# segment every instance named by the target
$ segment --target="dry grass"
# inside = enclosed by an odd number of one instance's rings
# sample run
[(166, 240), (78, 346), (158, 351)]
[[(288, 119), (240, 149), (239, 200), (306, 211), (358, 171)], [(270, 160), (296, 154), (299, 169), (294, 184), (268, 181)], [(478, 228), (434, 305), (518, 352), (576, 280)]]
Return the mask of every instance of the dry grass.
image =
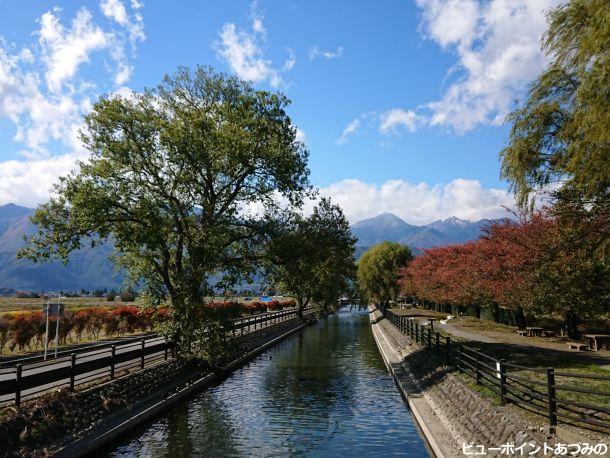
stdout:
[[(14, 312), (38, 310), (42, 310), (42, 306), (48, 302), (42, 298), (27, 298), (5, 297), (0, 297), (0, 312)], [(62, 303), (66, 304), (66, 308), (70, 310), (74, 309), (92, 307), (109, 307), (125, 305), (138, 305), (138, 302), (123, 302), (119, 300), (113, 301), (109, 301), (105, 298), (93, 297), (69, 297), (60, 299)], [(226, 297), (216, 296), (214, 297), (206, 297), (205, 301), (218, 301), (229, 300), (241, 302), (250, 302), (259, 300), (259, 296), (254, 296), (247, 300), (246, 297)], [(282, 302), (287, 302), (293, 298), (287, 297), (274, 297), (273, 299)], [(57, 302), (57, 299), (51, 299), (51, 302)]]
[[(23, 311), (42, 310), (42, 306), (48, 302), (42, 298), (27, 298), (5, 297), (0, 297), (0, 312), (14, 312)], [(104, 306), (104, 307), (124, 305), (134, 305), (134, 302), (108, 301), (104, 298), (92, 297), (75, 297), (73, 298), (62, 298), (61, 302), (65, 304), (67, 309), (69, 309)], [(51, 302), (57, 302), (57, 299), (51, 299)]]

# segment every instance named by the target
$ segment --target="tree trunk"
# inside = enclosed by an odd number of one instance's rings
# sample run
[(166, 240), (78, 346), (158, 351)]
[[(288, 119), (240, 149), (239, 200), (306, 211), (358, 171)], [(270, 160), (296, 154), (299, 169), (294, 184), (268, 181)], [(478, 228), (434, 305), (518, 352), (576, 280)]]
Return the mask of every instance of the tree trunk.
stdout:
[(304, 310), (307, 306), (310, 300), (309, 298), (305, 300), (302, 299), (304, 298), (297, 298), (297, 316), (302, 320), (304, 320), (304, 316), (303, 314)]
[(518, 328), (519, 329), (524, 329), (527, 325), (527, 323), (523, 308), (521, 307), (517, 307), (517, 308), (514, 315), (515, 317), (515, 321)]
[(579, 318), (577, 314), (572, 309), (565, 311), (565, 322), (567, 330), (568, 336), (571, 339), (576, 340), (581, 338), (579, 329), (578, 331)]
[(499, 323), (500, 321), (500, 309), (497, 303), (493, 303), (492, 313), (494, 322)]

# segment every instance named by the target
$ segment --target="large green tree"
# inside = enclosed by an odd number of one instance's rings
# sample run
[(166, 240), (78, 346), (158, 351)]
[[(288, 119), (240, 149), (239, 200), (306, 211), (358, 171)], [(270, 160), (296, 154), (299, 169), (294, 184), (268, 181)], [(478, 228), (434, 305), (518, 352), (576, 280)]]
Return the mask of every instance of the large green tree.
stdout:
[[(38, 208), (32, 219), (38, 229), (20, 255), (38, 261), (56, 258), (67, 260), (68, 254), (83, 244), (113, 242), (119, 264), (126, 268), (132, 279), (142, 281), (153, 298), (169, 295), (173, 312), (171, 335), (182, 350), (191, 351), (195, 342), (203, 342), (204, 299), (220, 276), (220, 283), (230, 284), (238, 277), (248, 274), (260, 260), (270, 235), (277, 232), (278, 220), (267, 216), (277, 210), (278, 195), (297, 207), (309, 188), (307, 163), (308, 153), (304, 145), (296, 140), (296, 130), (285, 110), (289, 102), (283, 95), (255, 90), (246, 82), (201, 67), (192, 70), (181, 68), (155, 88), (129, 97), (113, 96), (100, 99), (87, 117), (81, 140), (92, 155), (55, 186), (52, 200)], [(256, 206), (257, 212), (247, 210)]]
[(298, 312), (302, 316), (303, 309), (309, 305), (315, 306), (319, 312), (324, 312), (338, 303), (339, 296), (347, 291), (355, 275), (354, 247), (355, 239), (351, 233), (349, 224), (340, 207), (331, 203), (329, 199), (323, 198), (307, 218), (297, 213), (292, 215), (282, 234), (274, 239), (270, 246), (268, 273), (273, 282), (296, 299)]
[(398, 296), (400, 292), (399, 275), (399, 270), (407, 265), (413, 258), (411, 251), (407, 246), (397, 243), (386, 241), (378, 244), (368, 249), (361, 257), (358, 262), (357, 280), (361, 296), (369, 303), (373, 303), (385, 305), (391, 300), (395, 300)]
[(522, 207), (532, 202), (532, 192), (542, 190), (551, 184), (560, 185), (572, 195), (577, 194), (590, 201), (601, 201), (608, 205), (610, 185), (610, 2), (606, 0), (570, 0), (549, 13), (550, 25), (542, 44), (550, 59), (550, 65), (533, 84), (526, 102), (509, 116), (512, 127), (509, 144), (501, 153), (503, 177), (509, 180)]

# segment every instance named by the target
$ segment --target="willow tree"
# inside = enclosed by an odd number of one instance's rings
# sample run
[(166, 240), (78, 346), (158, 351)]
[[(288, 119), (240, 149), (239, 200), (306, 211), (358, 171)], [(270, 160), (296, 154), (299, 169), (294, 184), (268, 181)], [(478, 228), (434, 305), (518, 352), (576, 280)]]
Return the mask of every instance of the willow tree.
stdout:
[(314, 306), (318, 312), (323, 312), (337, 304), (340, 296), (348, 291), (355, 275), (354, 245), (356, 239), (352, 236), (349, 224), (340, 207), (331, 203), (330, 199), (322, 198), (309, 217), (305, 217), (298, 213), (293, 213), (289, 218), (280, 235), (270, 244), (267, 271), (270, 279), (296, 299), (299, 316), (308, 305)]
[[(559, 228), (552, 253), (563, 254), (539, 264), (535, 290), (544, 292), (538, 299), (550, 300), (554, 310), (565, 314), (568, 327), (575, 333), (575, 322), (582, 306), (589, 315), (597, 310), (603, 314), (608, 310), (608, 281), (604, 276), (610, 264), (610, 234), (608, 223), (610, 207), (610, 3), (606, 0), (569, 0), (549, 13), (549, 28), (543, 39), (543, 47), (551, 60), (549, 66), (532, 85), (527, 100), (509, 116), (512, 127), (508, 146), (501, 153), (503, 177), (509, 180), (522, 209), (528, 210), (534, 202), (537, 192), (552, 189), (550, 215), (557, 220)], [(574, 299), (570, 305), (553, 299), (554, 294)]]
[(391, 300), (396, 300), (400, 292), (401, 286), (399, 282), (400, 279), (399, 270), (405, 267), (413, 258), (411, 251), (407, 246), (397, 243), (386, 241), (378, 244), (368, 249), (361, 257), (358, 262), (357, 279), (361, 296), (370, 303), (374, 303), (385, 305)]
[(561, 185), (567, 192), (564, 196), (580, 196), (591, 201), (601, 201), (608, 205), (610, 189), (610, 2), (606, 0), (571, 0), (550, 12), (548, 30), (544, 37), (543, 46), (550, 59), (550, 65), (533, 84), (526, 102), (509, 116), (512, 127), (508, 146), (501, 152), (502, 176), (509, 180), (522, 207), (532, 202), (532, 194), (554, 184)]
[[(158, 299), (167, 294), (171, 300), (173, 322), (170, 332), (180, 349), (191, 352), (193, 342), (203, 342), (204, 299), (216, 282), (229, 283), (250, 272), (261, 258), (263, 249), (278, 222), (266, 215), (275, 212), (279, 196), (298, 207), (309, 187), (307, 162), (308, 152), (304, 145), (296, 140), (296, 130), (285, 110), (289, 102), (283, 95), (255, 90), (247, 83), (201, 66), (192, 71), (181, 67), (174, 75), (165, 77), (158, 87), (130, 97), (113, 96), (100, 99), (86, 118), (81, 140), (92, 155), (55, 185), (52, 199), (38, 208), (32, 219), (38, 229), (20, 255), (40, 262), (58, 257), (67, 262), (69, 253), (85, 244), (113, 243), (117, 259), (132, 279), (142, 281), (151, 296)], [(256, 216), (246, 210), (252, 206), (258, 208)]]

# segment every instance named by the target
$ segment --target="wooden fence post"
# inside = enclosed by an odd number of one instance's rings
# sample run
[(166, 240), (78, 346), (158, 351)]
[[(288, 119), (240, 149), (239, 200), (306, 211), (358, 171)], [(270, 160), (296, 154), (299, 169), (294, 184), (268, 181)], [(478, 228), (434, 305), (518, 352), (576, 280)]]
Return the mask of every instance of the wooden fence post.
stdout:
[(556, 394), (555, 381), (554, 368), (547, 368), (547, 383), (548, 405), (548, 413), (550, 429), (550, 433), (553, 434), (556, 432), (557, 420), (557, 409)]
[(430, 349), (431, 347), (432, 335), (432, 331), (429, 327), (427, 330), (427, 348)]
[(475, 352), (476, 358), (476, 384), (478, 385), (482, 384), (480, 382), (480, 352), (478, 351)]
[(418, 343), (419, 343), (419, 324), (417, 323), (415, 323), (415, 342)]
[(76, 353), (71, 353), (71, 365), (70, 388), (69, 388), (72, 393), (74, 390), (75, 383), (76, 369)]
[(450, 354), (451, 348), (450, 350), (451, 344), (451, 340), (450, 336), (446, 336), (445, 339), (446, 340), (445, 345), (446, 343), (445, 350), (445, 364), (446, 366), (450, 366)]
[(111, 360), (110, 375), (111, 379), (114, 379), (115, 375), (115, 363), (116, 349), (116, 345), (112, 345), (111, 348)]
[(144, 369), (145, 359), (145, 340), (143, 337), (141, 340), (141, 369)]
[(501, 404), (505, 405), (507, 401), (506, 398), (507, 391), (506, 386), (506, 371), (505, 360), (501, 359), (499, 362), (500, 378), (500, 388)]
[(20, 363), (16, 365), (16, 381), (15, 400), (15, 404), (16, 406), (20, 406), (21, 400), (21, 390), (22, 368), (22, 363), (21, 365)]

